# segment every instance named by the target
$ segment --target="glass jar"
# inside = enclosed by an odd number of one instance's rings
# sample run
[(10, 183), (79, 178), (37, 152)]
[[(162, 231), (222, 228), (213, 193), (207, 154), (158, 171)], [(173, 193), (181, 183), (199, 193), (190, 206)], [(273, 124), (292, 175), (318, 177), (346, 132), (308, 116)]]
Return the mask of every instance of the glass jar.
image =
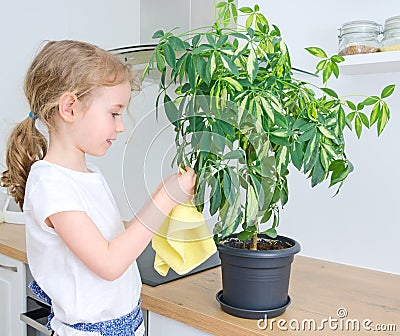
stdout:
[(374, 21), (364, 20), (345, 22), (340, 29), (339, 27), (339, 55), (343, 56), (347, 55), (371, 53), (380, 51), (381, 45), (379, 38), (382, 31), (382, 26)]
[(385, 51), (400, 50), (400, 16), (395, 16), (385, 20), (385, 22), (382, 43), (382, 51)]

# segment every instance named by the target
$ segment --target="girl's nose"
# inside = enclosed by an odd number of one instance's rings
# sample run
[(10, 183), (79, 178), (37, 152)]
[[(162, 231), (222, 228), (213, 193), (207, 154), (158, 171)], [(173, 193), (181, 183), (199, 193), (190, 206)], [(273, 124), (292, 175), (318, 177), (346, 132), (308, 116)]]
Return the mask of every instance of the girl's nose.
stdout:
[(124, 132), (125, 130), (124, 124), (122, 118), (118, 118), (116, 125), (116, 131), (117, 133)]

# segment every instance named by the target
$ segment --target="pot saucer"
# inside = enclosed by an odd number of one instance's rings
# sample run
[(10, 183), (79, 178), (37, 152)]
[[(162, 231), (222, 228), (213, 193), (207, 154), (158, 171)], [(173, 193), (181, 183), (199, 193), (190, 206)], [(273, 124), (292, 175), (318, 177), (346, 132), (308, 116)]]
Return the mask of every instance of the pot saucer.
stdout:
[(220, 290), (216, 295), (216, 300), (220, 303), (222, 310), (231, 315), (243, 318), (252, 319), (256, 319), (273, 318), (280, 315), (284, 313), (287, 307), (290, 305), (291, 301), (290, 296), (288, 296), (286, 304), (281, 307), (269, 310), (251, 310), (234, 307), (227, 304), (223, 302), (223, 290)]

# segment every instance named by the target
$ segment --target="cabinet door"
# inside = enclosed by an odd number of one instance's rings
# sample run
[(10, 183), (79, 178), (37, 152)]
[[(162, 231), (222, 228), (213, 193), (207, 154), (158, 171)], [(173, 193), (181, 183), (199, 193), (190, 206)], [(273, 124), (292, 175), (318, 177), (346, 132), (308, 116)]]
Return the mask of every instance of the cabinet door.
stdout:
[(20, 313), (25, 311), (26, 307), (25, 270), (25, 265), (21, 262), (15, 260), (4, 255), (0, 254), (0, 335), (5, 336), (26, 336), (26, 326), (20, 321), (19, 317)]
[(174, 336), (178, 335), (193, 336), (211, 336), (211, 334), (205, 332), (194, 328), (177, 321), (149, 311), (148, 310), (147, 332), (148, 336), (157, 336), (161, 335), (166, 336)]

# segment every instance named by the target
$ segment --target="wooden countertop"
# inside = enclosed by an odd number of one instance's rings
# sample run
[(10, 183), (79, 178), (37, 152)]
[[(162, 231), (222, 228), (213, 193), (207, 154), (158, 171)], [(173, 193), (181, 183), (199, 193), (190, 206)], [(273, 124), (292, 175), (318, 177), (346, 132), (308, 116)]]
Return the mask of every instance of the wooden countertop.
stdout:
[[(272, 320), (258, 324), (258, 320), (248, 320), (234, 317), (223, 312), (215, 298), (215, 294), (221, 289), (221, 273), (219, 267), (180, 279), (157, 287), (142, 286), (142, 307), (148, 310), (186, 324), (214, 335), (228, 336), (259, 335), (308, 335), (312, 334), (327, 335), (400, 335), (400, 275), (380, 272), (296, 255), (292, 268), (291, 284), (289, 292), (292, 302), (284, 314)], [(3, 223), (0, 227), (0, 253), (27, 263), (25, 248), (25, 229), (23, 225), (15, 225)], [(343, 317), (337, 315), (344, 312), (347, 316)], [(377, 327), (386, 330), (378, 332)], [(387, 330), (395, 327), (395, 331)], [(360, 331), (355, 330), (359, 327)]]
[(0, 223), (0, 253), (8, 256), (14, 259), (27, 263), (26, 248), (25, 229), (25, 225), (18, 224)]

